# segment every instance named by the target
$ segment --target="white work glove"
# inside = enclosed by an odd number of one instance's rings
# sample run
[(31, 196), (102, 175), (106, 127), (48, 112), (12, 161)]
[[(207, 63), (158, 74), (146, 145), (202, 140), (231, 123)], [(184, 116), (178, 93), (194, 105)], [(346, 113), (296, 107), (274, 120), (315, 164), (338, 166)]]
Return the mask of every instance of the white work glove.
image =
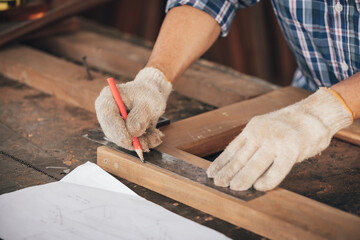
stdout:
[(117, 87), (125, 106), (128, 111), (128, 116), (125, 122), (121, 116), (111, 92), (108, 86), (103, 89), (95, 102), (95, 107), (98, 120), (106, 137), (113, 142), (126, 149), (133, 150), (132, 141), (133, 137), (138, 137), (141, 146), (144, 151), (149, 151), (149, 148), (153, 148), (157, 146), (162, 142), (161, 137), (164, 135), (155, 127), (160, 116), (164, 113), (168, 97), (172, 89), (171, 83), (167, 81), (163, 73), (155, 68), (147, 67), (140, 71), (133, 81), (123, 84), (118, 84)]
[(321, 87), (318, 91), (307, 98), (297, 103), (274, 112), (252, 118), (245, 128), (242, 133), (231, 142), (220, 156), (211, 164), (207, 171), (208, 177), (213, 178), (215, 185), (226, 187), (230, 185), (231, 189), (240, 191), (247, 190), (253, 185), (255, 189), (262, 191), (270, 190), (276, 187), (288, 174), (295, 163), (300, 162), (319, 153), (328, 147), (333, 136), (339, 130), (352, 124), (353, 119), (349, 110), (337, 98), (330, 90)]

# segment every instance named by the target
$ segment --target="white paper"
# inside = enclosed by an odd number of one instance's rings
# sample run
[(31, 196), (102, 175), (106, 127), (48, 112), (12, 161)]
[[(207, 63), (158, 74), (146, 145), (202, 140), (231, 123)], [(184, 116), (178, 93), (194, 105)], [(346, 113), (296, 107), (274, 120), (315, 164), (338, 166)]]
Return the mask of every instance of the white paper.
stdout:
[(113, 177), (94, 164), (86, 163), (73, 171), (61, 181), (24, 189), (11, 193), (0, 195), (0, 237), (4, 239), (42, 239), (46, 240), (59, 239), (228, 239), (224, 235), (173, 213), (137, 195)]
[(67, 182), (101, 189), (106, 190), (122, 193), (133, 195), (137, 195), (135, 193), (115, 178), (102, 169), (98, 165), (88, 162), (76, 168), (68, 175), (61, 179), (62, 182)]

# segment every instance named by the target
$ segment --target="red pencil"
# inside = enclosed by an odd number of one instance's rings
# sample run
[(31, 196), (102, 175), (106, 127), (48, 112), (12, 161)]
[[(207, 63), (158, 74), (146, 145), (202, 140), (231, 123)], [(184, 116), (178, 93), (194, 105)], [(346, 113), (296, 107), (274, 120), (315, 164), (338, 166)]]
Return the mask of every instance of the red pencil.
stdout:
[[(111, 91), (117, 105), (120, 113), (125, 122), (127, 117), (127, 112), (123, 102), (121, 98), (120, 94), (117, 88), (113, 78), (108, 78), (107, 81), (109, 85)], [(139, 157), (142, 162), (144, 163), (143, 152), (138, 139), (137, 137), (134, 137), (132, 142), (134, 147), (135, 151)]]

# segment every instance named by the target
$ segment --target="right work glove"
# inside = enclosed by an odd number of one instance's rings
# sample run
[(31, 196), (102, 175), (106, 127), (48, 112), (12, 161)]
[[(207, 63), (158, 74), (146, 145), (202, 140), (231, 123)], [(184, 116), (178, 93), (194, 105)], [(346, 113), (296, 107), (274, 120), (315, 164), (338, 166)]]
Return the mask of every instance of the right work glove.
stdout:
[(161, 138), (163, 135), (160, 130), (156, 129), (156, 125), (159, 118), (165, 111), (167, 99), (171, 92), (172, 86), (163, 73), (157, 69), (150, 67), (146, 67), (139, 72), (133, 81), (123, 84), (116, 84), (125, 106), (128, 111), (128, 116), (125, 122), (121, 116), (111, 92), (108, 86), (103, 89), (95, 102), (95, 107), (98, 120), (105, 135), (109, 140), (120, 146), (129, 150), (133, 150), (132, 141), (133, 137), (138, 137), (141, 146), (144, 152), (157, 146), (162, 142)]
[(355, 116), (345, 103), (339, 94), (330, 89), (324, 88), (320, 88), (317, 92), (299, 102), (276, 111), (252, 118), (240, 135), (229, 144), (224, 151), (210, 166), (207, 171), (208, 177), (213, 178), (215, 185), (225, 187), (230, 186), (231, 190), (241, 191), (248, 190), (252, 185), (256, 190), (265, 191), (273, 189), (285, 178), (295, 164), (320, 153), (329, 146), (331, 140), (334, 134), (341, 129), (351, 125)]

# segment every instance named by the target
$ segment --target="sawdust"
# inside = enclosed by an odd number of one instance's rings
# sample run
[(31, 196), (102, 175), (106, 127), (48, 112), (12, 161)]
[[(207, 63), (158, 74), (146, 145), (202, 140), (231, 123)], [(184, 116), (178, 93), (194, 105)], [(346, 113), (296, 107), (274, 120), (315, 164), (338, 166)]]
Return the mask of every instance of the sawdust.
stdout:
[(71, 155), (66, 155), (65, 160), (64, 158), (63, 164), (67, 166), (70, 166), (75, 163), (79, 161), (73, 157), (75, 156)]

